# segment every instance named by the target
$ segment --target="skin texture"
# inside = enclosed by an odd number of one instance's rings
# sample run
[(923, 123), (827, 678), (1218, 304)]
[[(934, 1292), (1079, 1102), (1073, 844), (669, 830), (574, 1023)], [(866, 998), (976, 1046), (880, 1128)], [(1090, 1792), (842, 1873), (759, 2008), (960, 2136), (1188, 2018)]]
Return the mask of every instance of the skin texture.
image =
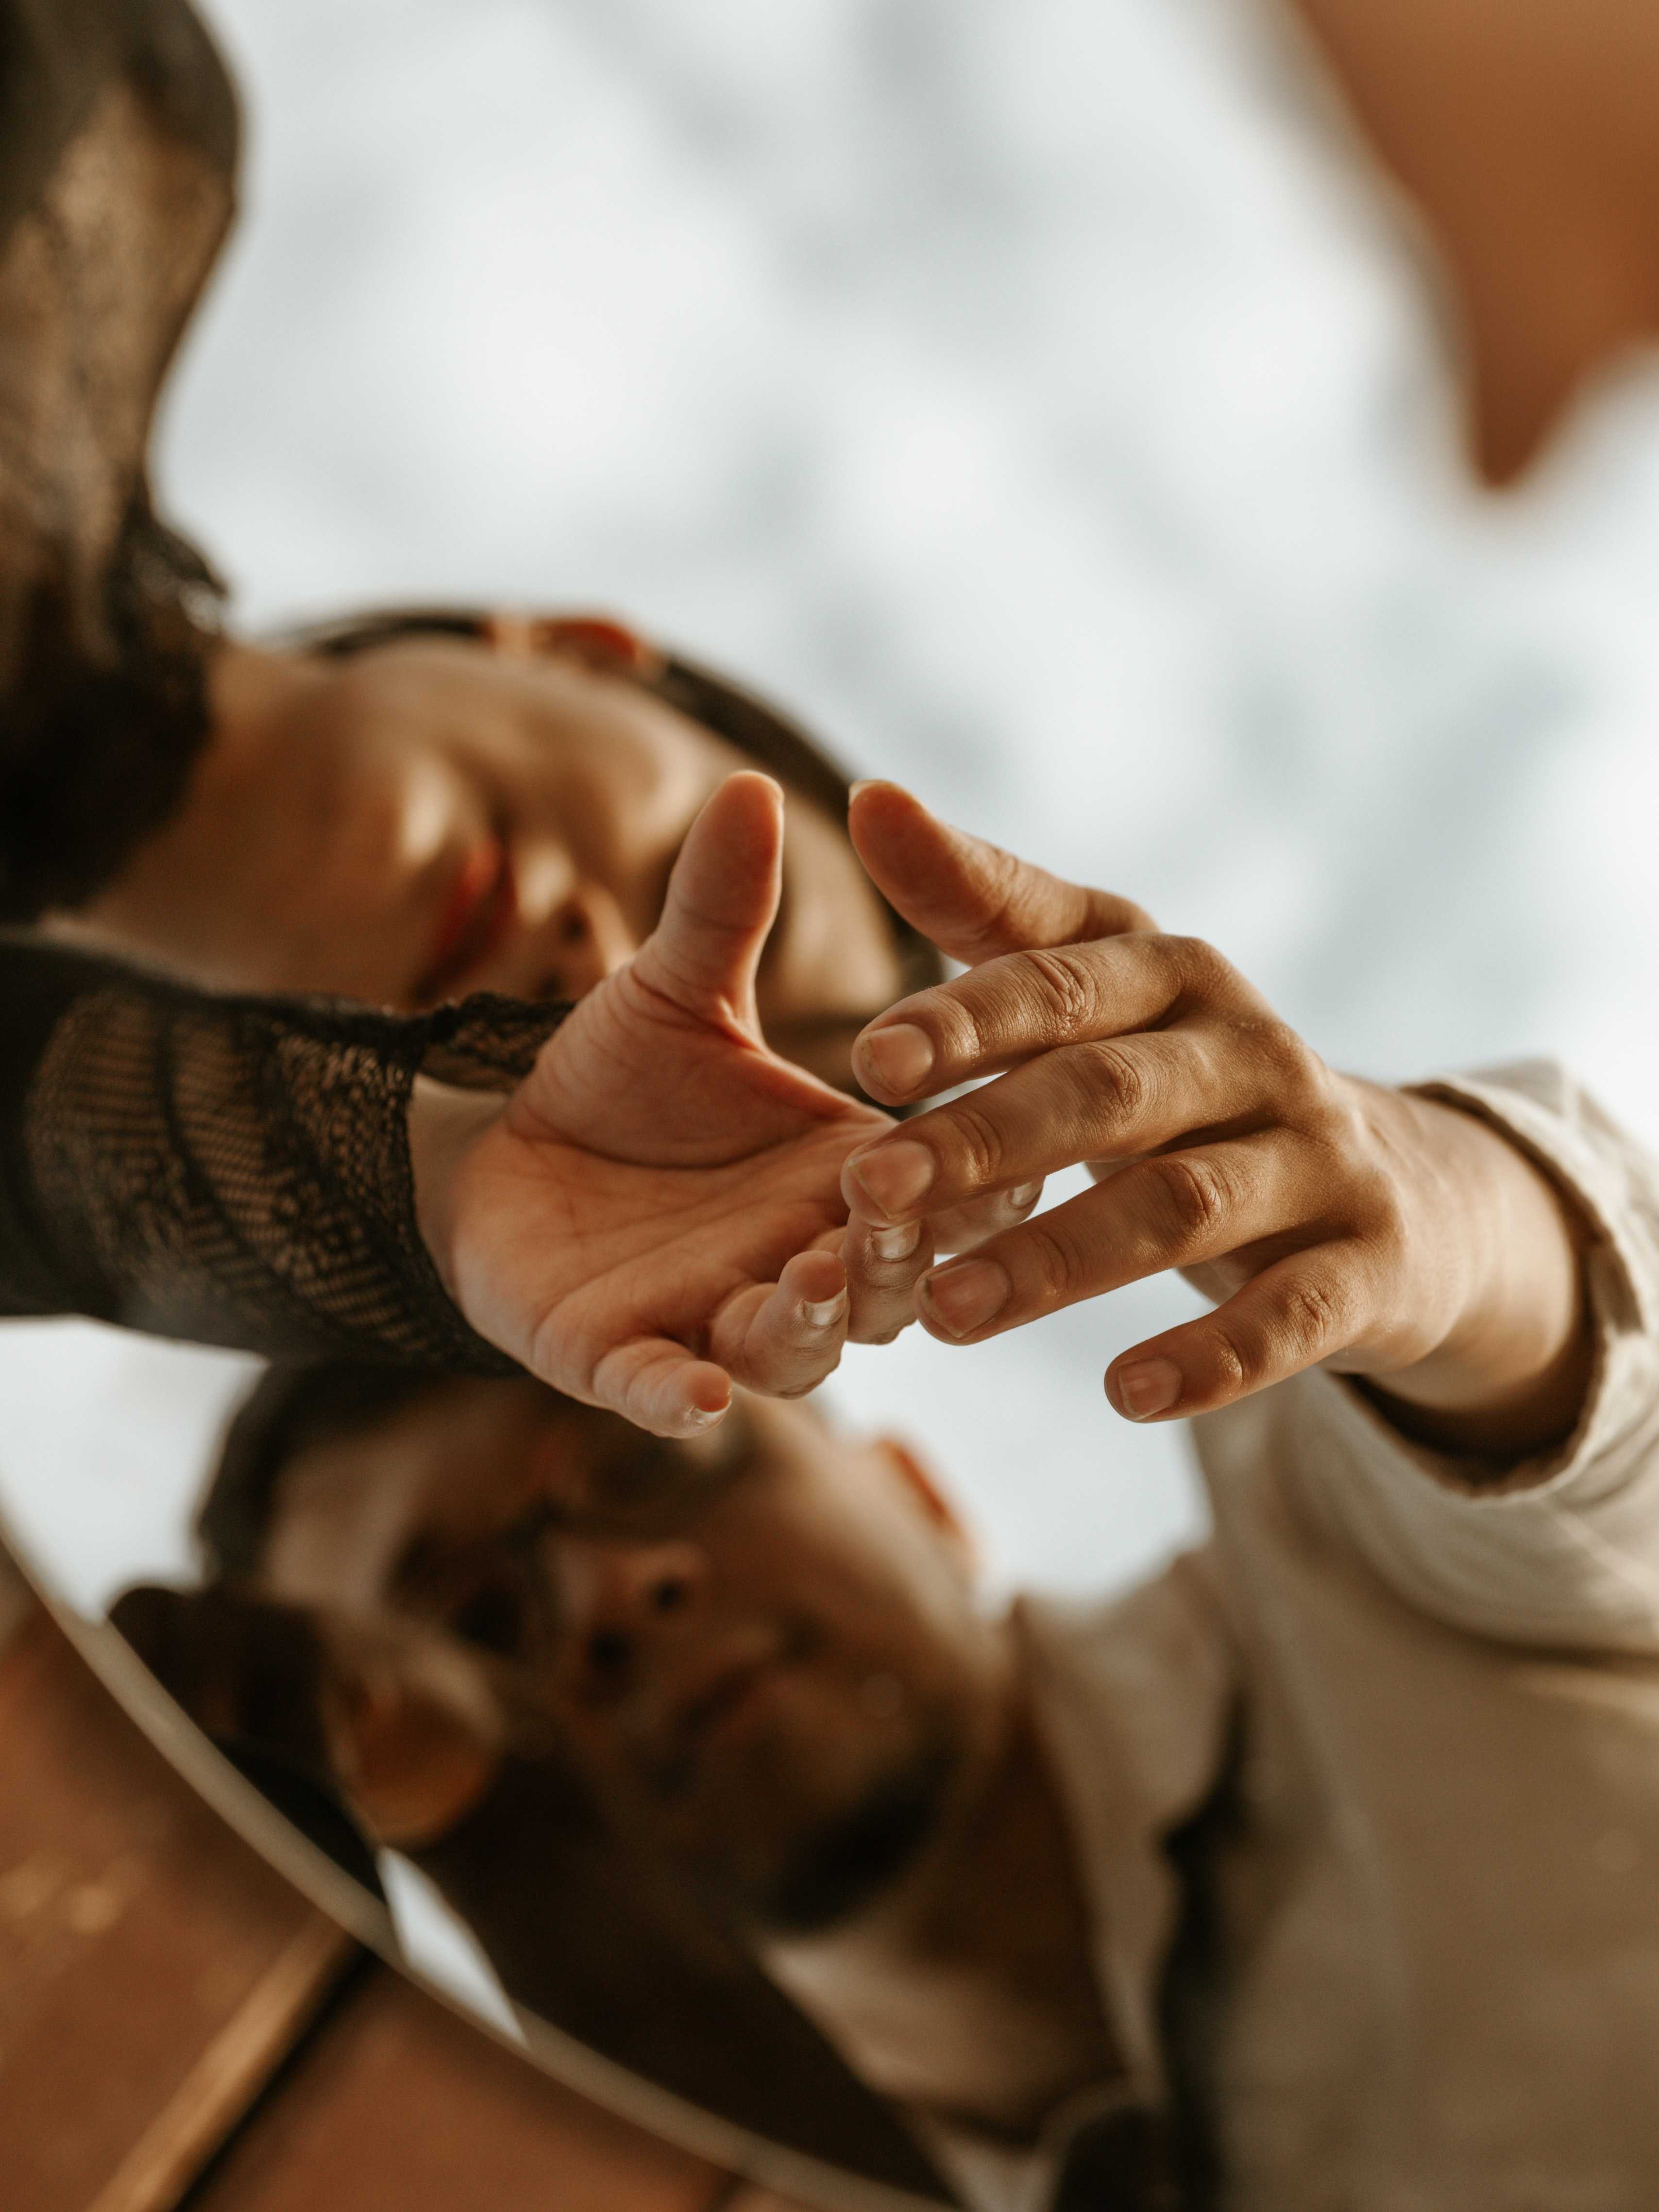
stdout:
[[(211, 671), (216, 733), (179, 813), (91, 906), (57, 924), (59, 933), (156, 960), (211, 988), (325, 993), (407, 1012), (482, 989), (527, 999), (577, 999), (631, 957), (659, 921), (669, 872), (695, 817), (726, 775), (747, 765), (743, 754), (617, 672), (538, 643), (534, 627), (497, 623), (493, 641), (415, 636), (339, 659), (226, 645)], [(851, 1034), (900, 987), (892, 931), (837, 821), (797, 797), (785, 823), (781, 910), (756, 979), (760, 1019), (783, 1050), (833, 1080), (844, 1079)]]
[(969, 974), (893, 1007), (860, 1038), (854, 1065), (872, 1095), (898, 1104), (979, 1077), (995, 1081), (909, 1122), (849, 1161), (844, 1189), (856, 1215), (872, 1224), (905, 1224), (1085, 1162), (1098, 1187), (924, 1277), (918, 1290), (924, 1324), (943, 1341), (969, 1344), (1138, 1279), (1179, 1267), (1218, 1304), (1217, 1312), (1124, 1352), (1107, 1370), (1107, 1391), (1118, 1412), (1142, 1420), (1206, 1413), (1322, 1361), (1370, 1380), (1416, 1435), (1493, 1460), (1511, 1460), (1559, 1442), (1582, 1405), (1590, 1358), (1577, 1225), (1552, 1185), (1504, 1139), (1468, 1114), (1332, 1073), (1211, 946), (1162, 934), (1128, 902), (1068, 884), (943, 823), (894, 786), (868, 783), (854, 793), (851, 832), (874, 879)]
[(761, 1039), (754, 999), (755, 969), (778, 905), (782, 793), (769, 778), (746, 772), (729, 777), (700, 815), (675, 864), (662, 922), (635, 958), (586, 995), (545, 1045), (532, 1073), (507, 1100), (419, 1083), (409, 1117), (419, 1220), (443, 1281), (474, 1328), (542, 1380), (661, 1434), (690, 1434), (721, 1418), (735, 1382), (774, 1395), (799, 1395), (831, 1371), (847, 1336), (884, 1338), (902, 1323), (919, 1258), (890, 1267), (867, 1231), (853, 1232), (849, 1286), (846, 1208), (838, 1190), (842, 1163), (884, 1119), (782, 1060)]

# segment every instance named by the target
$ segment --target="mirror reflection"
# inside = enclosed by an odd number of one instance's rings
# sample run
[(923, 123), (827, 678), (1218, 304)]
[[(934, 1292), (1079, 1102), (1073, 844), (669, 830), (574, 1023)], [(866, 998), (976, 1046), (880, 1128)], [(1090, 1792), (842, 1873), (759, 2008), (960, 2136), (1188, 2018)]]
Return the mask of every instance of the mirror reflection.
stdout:
[[(1656, 904), (1650, 848), (1654, 410), (1654, 54), (1641, 9), (1279, 4), (1104, 10), (766, 9), (547, 6), (140, 5), (0, 0), (1, 885), (6, 1045), (0, 1087), (0, 1510), (43, 1588), (124, 1638), (193, 1729), (191, 1775), (229, 1765), (390, 1913), (404, 1955), (556, 2065), (548, 2026), (680, 2100), (854, 2179), (977, 2212), (1324, 2203), (1640, 2205), (1653, 2194), (1654, 1486)], [(246, 246), (152, 421), (232, 218), (239, 98), (209, 29), (234, 50), (263, 124)]]

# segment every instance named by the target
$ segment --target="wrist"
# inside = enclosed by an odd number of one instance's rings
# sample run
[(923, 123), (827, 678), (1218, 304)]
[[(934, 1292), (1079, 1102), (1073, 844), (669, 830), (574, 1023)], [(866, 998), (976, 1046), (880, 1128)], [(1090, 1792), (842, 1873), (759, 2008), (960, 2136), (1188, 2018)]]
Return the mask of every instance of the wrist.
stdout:
[(1505, 1133), (1457, 1103), (1400, 1092), (1424, 1167), (1414, 1240), (1426, 1264), (1409, 1292), (1420, 1312), (1443, 1311), (1432, 1348), (1407, 1364), (1366, 1363), (1364, 1370), (1372, 1390), (1386, 1397), (1398, 1424), (1425, 1441), (1493, 1457), (1527, 1457), (1570, 1432), (1588, 1387), (1594, 1349), (1581, 1265), (1584, 1229), (1563, 1192)]
[(465, 1090), (424, 1077), (416, 1078), (408, 1110), (408, 1133), (417, 1227), (447, 1292), (457, 1299), (456, 1242), (457, 1199), (465, 1164), (477, 1144), (499, 1121), (507, 1102), (500, 1095)]

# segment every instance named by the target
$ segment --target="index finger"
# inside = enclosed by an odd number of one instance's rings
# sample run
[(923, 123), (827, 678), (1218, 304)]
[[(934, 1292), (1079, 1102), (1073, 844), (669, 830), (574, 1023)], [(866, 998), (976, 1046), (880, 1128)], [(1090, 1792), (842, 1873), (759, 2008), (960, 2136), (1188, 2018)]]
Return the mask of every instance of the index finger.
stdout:
[(900, 1001), (865, 1027), (854, 1048), (857, 1079), (870, 1096), (892, 1103), (931, 1096), (956, 1085), (1009, 1070), (1058, 1048), (1097, 1041), (1155, 1026), (1184, 1000), (1196, 994), (1255, 1000), (1255, 994), (1213, 950), (1198, 940), (1139, 933), (1000, 957), (961, 976)]
[(1154, 928), (1146, 911), (1125, 898), (1073, 884), (963, 830), (946, 825), (902, 787), (880, 780), (855, 785), (848, 809), (848, 834), (868, 873), (891, 906), (951, 957), (972, 967), (1003, 953), (1048, 947)]

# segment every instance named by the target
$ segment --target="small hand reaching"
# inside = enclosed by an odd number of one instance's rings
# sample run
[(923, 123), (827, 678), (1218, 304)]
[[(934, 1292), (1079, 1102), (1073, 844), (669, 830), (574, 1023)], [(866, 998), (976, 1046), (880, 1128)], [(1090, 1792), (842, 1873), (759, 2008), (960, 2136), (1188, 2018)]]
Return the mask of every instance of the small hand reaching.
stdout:
[[(734, 1383), (770, 1395), (802, 1395), (834, 1368), (847, 1337), (884, 1337), (898, 1325), (928, 1249), (919, 1238), (910, 1259), (860, 1272), (849, 1293), (841, 1170), (849, 1153), (890, 1125), (886, 1116), (834, 1091), (769, 1050), (757, 1019), (753, 981), (779, 896), (782, 794), (767, 777), (740, 772), (720, 787), (691, 830), (675, 867), (661, 923), (633, 960), (581, 1000), (550, 1040), (531, 1074), (506, 1103), (429, 1084), (418, 1086), (410, 1123), (422, 1225), (445, 1282), (474, 1328), (555, 1388), (667, 1437), (692, 1433), (722, 1417)], [(860, 1255), (875, 1253), (872, 1234), (856, 1229), (850, 1242)]]

